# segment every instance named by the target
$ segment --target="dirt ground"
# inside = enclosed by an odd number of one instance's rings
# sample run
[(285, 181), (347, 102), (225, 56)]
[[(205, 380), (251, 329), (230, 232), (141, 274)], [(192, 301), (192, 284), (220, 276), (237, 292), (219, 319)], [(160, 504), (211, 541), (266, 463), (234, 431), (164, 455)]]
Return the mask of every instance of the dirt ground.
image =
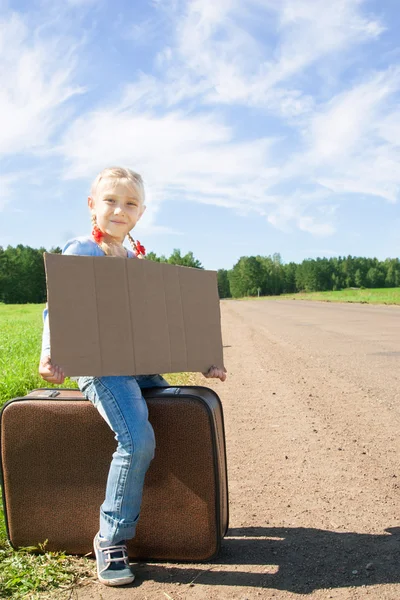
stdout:
[(222, 399), (225, 419), (230, 501), (230, 527), (217, 560), (206, 564), (139, 564), (135, 566), (137, 576), (134, 585), (123, 588), (107, 588), (93, 580), (74, 590), (69, 597), (81, 600), (97, 599), (110, 600), (136, 598), (145, 600), (254, 599), (292, 600), (296, 599), (400, 600), (400, 393), (399, 389), (400, 333), (400, 309), (395, 307), (312, 303), (307, 301), (222, 301), (223, 341), (228, 378), (225, 383), (201, 379), (201, 383), (214, 388)]

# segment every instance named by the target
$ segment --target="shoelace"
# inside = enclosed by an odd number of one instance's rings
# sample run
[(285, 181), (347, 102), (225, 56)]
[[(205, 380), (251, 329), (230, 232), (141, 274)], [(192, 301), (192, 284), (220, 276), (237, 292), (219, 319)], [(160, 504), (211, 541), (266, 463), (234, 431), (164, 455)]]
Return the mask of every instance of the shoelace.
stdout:
[[(108, 567), (111, 563), (118, 562), (124, 562), (129, 567), (129, 563), (126, 545), (116, 545), (118, 546), (101, 547), (101, 551), (105, 553), (106, 557), (105, 556), (105, 561)], [(119, 552), (123, 555), (120, 557), (112, 557), (112, 554), (116, 553)]]

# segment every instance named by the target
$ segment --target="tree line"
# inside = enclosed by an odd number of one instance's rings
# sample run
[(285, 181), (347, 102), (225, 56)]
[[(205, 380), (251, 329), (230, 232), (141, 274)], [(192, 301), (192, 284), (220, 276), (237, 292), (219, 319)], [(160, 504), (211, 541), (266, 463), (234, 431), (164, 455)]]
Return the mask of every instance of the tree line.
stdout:
[(292, 262), (283, 264), (279, 253), (272, 256), (259, 256), (241, 257), (231, 270), (219, 269), (218, 274), (218, 283), (220, 298), (237, 298), (246, 296), (267, 295), (277, 295), (285, 293), (320, 291), (334, 291), (352, 287), (363, 288), (400, 287), (400, 262), (398, 258), (389, 258), (383, 261), (373, 258), (354, 257), (350, 256), (329, 258), (305, 259), (300, 264)]
[[(0, 302), (7, 304), (46, 303), (46, 280), (43, 255), (47, 250), (42, 247), (38, 249), (22, 245), (14, 247), (9, 246), (5, 249), (0, 246)], [(202, 269), (201, 263), (194, 257), (192, 252), (182, 255), (179, 249), (175, 249), (169, 257), (162, 256), (158, 257), (155, 253), (149, 253), (146, 259)], [(61, 247), (50, 248), (49, 252), (62, 253)]]
[[(230, 270), (222, 269), (218, 270), (218, 290), (221, 298), (238, 298), (246, 296), (275, 295), (305, 291), (325, 291), (338, 290), (351, 287), (379, 288), (384, 287), (400, 287), (400, 262), (398, 258), (381, 261), (375, 258), (345, 257), (306, 259), (299, 263), (283, 263), (279, 254), (271, 256), (257, 256), (241, 257)], [(15, 248), (10, 246), (4, 249), (0, 246), (0, 302), (9, 304), (42, 303), (46, 302), (46, 282), (43, 257), (46, 248), (35, 249), (28, 246), (19, 245)], [(175, 249), (168, 258), (164, 255), (158, 256), (153, 252), (148, 253), (146, 259), (154, 261), (203, 269), (201, 262), (195, 258), (191, 251), (182, 256), (180, 249)], [(61, 253), (61, 248), (50, 248), (50, 252)]]

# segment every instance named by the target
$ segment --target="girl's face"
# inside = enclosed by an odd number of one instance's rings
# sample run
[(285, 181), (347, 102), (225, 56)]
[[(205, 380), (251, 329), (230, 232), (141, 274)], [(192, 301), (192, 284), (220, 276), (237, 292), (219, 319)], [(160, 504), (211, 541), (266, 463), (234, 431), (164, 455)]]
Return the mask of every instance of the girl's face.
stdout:
[(98, 186), (94, 197), (88, 197), (88, 204), (91, 211), (96, 217), (98, 227), (115, 241), (122, 243), (128, 233), (136, 224), (144, 212), (145, 207), (140, 196), (132, 185), (116, 179), (105, 178), (101, 180)]

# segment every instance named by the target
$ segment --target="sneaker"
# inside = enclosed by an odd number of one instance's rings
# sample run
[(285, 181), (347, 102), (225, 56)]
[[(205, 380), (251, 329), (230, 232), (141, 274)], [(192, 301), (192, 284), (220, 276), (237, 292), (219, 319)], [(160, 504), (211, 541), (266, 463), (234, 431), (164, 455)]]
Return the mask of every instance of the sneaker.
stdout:
[(95, 537), (93, 542), (96, 559), (98, 577), (100, 582), (106, 585), (111, 586), (127, 585), (133, 582), (135, 578), (129, 564), (126, 542), (120, 542), (113, 544), (106, 540), (101, 539), (98, 532)]

